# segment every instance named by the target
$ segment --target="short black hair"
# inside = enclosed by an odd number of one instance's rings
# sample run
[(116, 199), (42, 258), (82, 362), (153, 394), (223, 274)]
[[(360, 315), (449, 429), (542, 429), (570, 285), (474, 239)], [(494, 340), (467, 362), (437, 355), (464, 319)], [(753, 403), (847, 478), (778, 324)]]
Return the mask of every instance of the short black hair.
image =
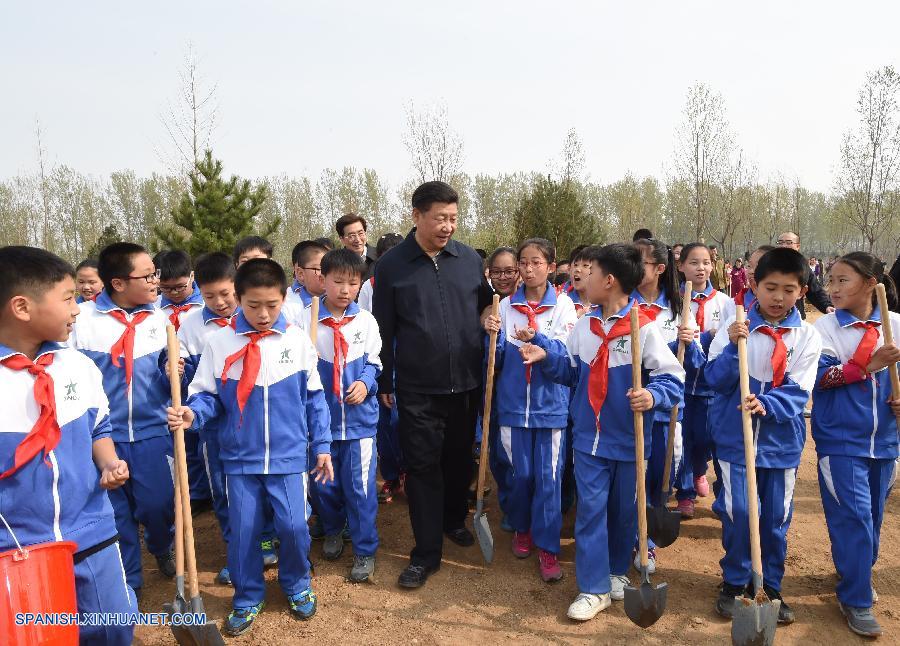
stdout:
[(809, 280), (810, 272), (808, 261), (800, 252), (788, 247), (781, 247), (765, 253), (760, 259), (756, 266), (754, 273), (754, 279), (758, 285), (769, 275), (776, 272), (788, 275), (795, 275), (801, 287), (806, 286)]
[(767, 253), (774, 250), (778, 248), (778, 247), (771, 245), (761, 245), (754, 250), (754, 252), (759, 251), (764, 252), (762, 253)]
[(356, 253), (348, 249), (342, 248), (328, 251), (322, 259), (321, 264), (321, 272), (324, 277), (333, 272), (346, 272), (361, 278), (366, 270), (365, 261)]
[(25, 246), (5, 246), (0, 249), (0, 274), (4, 277), (0, 284), (0, 307), (4, 307), (17, 294), (26, 294), (38, 300), (42, 299), (45, 293), (67, 277), (74, 277), (75, 271), (70, 264), (61, 258), (43, 249)]
[(253, 235), (255, 236), (247, 236), (238, 241), (235, 245), (233, 253), (233, 260), (236, 265), (241, 255), (253, 249), (258, 249), (270, 259), (274, 252), (273, 245), (266, 239), (262, 237)]
[(315, 240), (305, 240), (297, 244), (292, 251), (292, 264), (296, 266), (304, 267), (315, 253), (327, 253), (332, 249)]
[(98, 265), (97, 259), (93, 258), (88, 258), (83, 260), (76, 266), (75, 270), (76, 272), (82, 269), (88, 268), (97, 269)]
[(570, 278), (570, 274), (566, 272), (557, 272), (554, 276), (552, 281), (554, 286), (561, 286), (565, 284)]
[(134, 257), (148, 252), (143, 246), (128, 242), (117, 242), (109, 245), (100, 252), (98, 259), (98, 273), (107, 293), (113, 294), (112, 279), (128, 277), (134, 268)]
[(383, 234), (378, 240), (376, 244), (376, 255), (379, 259), (385, 252), (401, 243), (404, 238), (400, 234), (391, 232)]
[(518, 248), (516, 254), (516, 259), (520, 261), (522, 252), (528, 247), (535, 247), (545, 259), (548, 264), (554, 264), (556, 260), (556, 249), (552, 242), (543, 238), (529, 238), (522, 242)]
[(487, 263), (489, 267), (493, 266), (499, 256), (506, 254), (508, 254), (512, 256), (515, 261), (517, 258), (517, 252), (514, 248), (507, 246), (501, 246), (494, 250), (487, 259)]
[(450, 204), (455, 204), (459, 202), (459, 196), (457, 192), (453, 187), (446, 183), (441, 181), (431, 181), (424, 183), (417, 187), (413, 193), (411, 201), (412, 207), (420, 212), (427, 212), (435, 202)]
[(256, 258), (243, 263), (237, 270), (235, 277), (235, 293), (240, 298), (248, 289), (260, 287), (276, 287), (283, 296), (287, 291), (287, 281), (283, 268), (276, 262), (270, 259)]
[(343, 237), (343, 232), (345, 227), (351, 224), (357, 223), (361, 223), (364, 231), (367, 231), (367, 222), (363, 217), (355, 213), (348, 213), (338, 218), (335, 224), (335, 229), (339, 237)]
[(569, 256), (568, 256), (570, 263), (573, 263), (580, 259), (582, 252), (589, 247), (589, 245), (579, 244), (570, 250)]
[(236, 273), (235, 265), (231, 257), (227, 254), (223, 252), (209, 252), (198, 257), (195, 266), (195, 281), (200, 288), (201, 286), (225, 280), (234, 281)]
[(313, 242), (323, 246), (326, 250), (330, 250), (335, 248), (334, 241), (329, 237), (321, 237), (313, 240)]
[(166, 281), (184, 277), (189, 277), (192, 270), (190, 256), (185, 252), (181, 250), (162, 250), (153, 257), (154, 266), (160, 271), (160, 281)]
[(639, 228), (633, 235), (633, 242), (635, 242), (642, 239), (651, 240), (653, 239), (653, 235), (650, 229), (644, 228)]
[(630, 295), (642, 280), (644, 273), (642, 252), (632, 244), (614, 243), (599, 247), (591, 247), (585, 250), (584, 258), (599, 265), (605, 273), (613, 276), (618, 282), (622, 290), (626, 295)]

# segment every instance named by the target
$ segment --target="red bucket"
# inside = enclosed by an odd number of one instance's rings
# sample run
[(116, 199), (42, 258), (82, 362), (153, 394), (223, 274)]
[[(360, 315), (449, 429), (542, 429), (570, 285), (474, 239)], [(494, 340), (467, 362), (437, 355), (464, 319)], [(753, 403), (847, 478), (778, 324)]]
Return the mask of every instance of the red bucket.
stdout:
[[(0, 553), (0, 642), (7, 646), (73, 645), (78, 643), (78, 626), (73, 622), (67, 625), (60, 623), (77, 615), (73, 555), (77, 547), (71, 540), (33, 545)], [(30, 622), (17, 625), (17, 617)]]

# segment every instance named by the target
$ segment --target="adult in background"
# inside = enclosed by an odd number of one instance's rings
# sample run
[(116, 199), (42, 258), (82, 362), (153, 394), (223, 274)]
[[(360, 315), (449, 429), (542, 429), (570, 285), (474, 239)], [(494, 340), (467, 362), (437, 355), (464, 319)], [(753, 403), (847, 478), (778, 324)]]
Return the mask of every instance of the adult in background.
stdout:
[(731, 269), (731, 295), (734, 297), (741, 293), (748, 284), (747, 273), (742, 258), (736, 258)]
[[(807, 284), (808, 290), (805, 297), (798, 300), (796, 304), (802, 318), (806, 319), (805, 304), (805, 299), (808, 299), (811, 304), (824, 314), (835, 311), (831, 301), (818, 279), (810, 272)], [(791, 248), (799, 252), (800, 250), (800, 237), (795, 233), (789, 231), (780, 234), (777, 240), (777, 246)]]
[(377, 258), (375, 251), (367, 243), (367, 222), (363, 217), (353, 213), (348, 213), (338, 218), (335, 224), (335, 229), (343, 246), (361, 257), (366, 265), (366, 270), (362, 278), (363, 282), (371, 277), (374, 272), (374, 264)]
[(381, 330), (383, 371), (378, 381), (379, 398), (384, 406), (392, 406), (395, 399), (398, 408), (400, 444), (407, 464), (406, 491), (415, 544), (408, 565), (398, 578), (399, 586), (418, 589), (440, 566), (444, 536), (463, 547), (474, 544), (474, 535), (464, 526), (468, 510), (467, 494), (473, 473), (472, 449), (477, 412), (481, 399), (483, 340), (479, 316), (490, 304), (493, 292), (484, 277), (481, 259), (473, 249), (451, 238), (457, 227), (458, 193), (446, 183), (435, 181), (421, 184), (412, 195), (412, 217), (415, 225), (405, 240), (380, 259), (376, 266), (372, 309)]
[(726, 274), (724, 265), (724, 261), (718, 254), (718, 250), (716, 245), (709, 246), (712, 263), (712, 270), (710, 278), (713, 287), (718, 291), (727, 294), (727, 285)]

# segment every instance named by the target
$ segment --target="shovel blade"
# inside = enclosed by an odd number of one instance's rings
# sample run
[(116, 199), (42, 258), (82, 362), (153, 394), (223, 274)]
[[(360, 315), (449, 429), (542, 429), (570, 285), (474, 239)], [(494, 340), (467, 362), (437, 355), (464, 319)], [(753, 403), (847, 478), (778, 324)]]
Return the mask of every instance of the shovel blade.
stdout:
[(664, 506), (652, 506), (647, 508), (647, 529), (648, 535), (658, 547), (666, 547), (674, 543), (678, 537), (680, 532), (681, 514), (676, 511), (670, 510)]
[(780, 601), (768, 601), (761, 603), (753, 599), (738, 597), (735, 603), (732, 622), (732, 643), (736, 646), (770, 646), (774, 644)]
[(653, 625), (664, 613), (667, 599), (667, 584), (664, 583), (654, 586), (646, 580), (637, 587), (631, 585), (624, 587), (624, 609), (626, 614), (631, 621), (642, 628), (647, 628)]
[(474, 519), (474, 527), (476, 535), (484, 560), (488, 563), (492, 562), (494, 554), (494, 541), (487, 518), (483, 511), (483, 503), (478, 503)]

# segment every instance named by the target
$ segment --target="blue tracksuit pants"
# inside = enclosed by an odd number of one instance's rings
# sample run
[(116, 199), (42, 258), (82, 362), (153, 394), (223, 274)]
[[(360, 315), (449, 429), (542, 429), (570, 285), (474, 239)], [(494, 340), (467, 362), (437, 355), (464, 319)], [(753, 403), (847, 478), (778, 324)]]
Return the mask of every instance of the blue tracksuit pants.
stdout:
[(273, 508), (275, 532), (280, 541), (279, 568), (279, 582), (285, 594), (290, 596), (301, 592), (310, 586), (309, 554), (310, 540), (307, 522), (307, 474), (300, 473), (259, 475), (231, 474), (227, 475), (227, 488), (229, 504), (229, 524), (231, 537), (228, 546), (228, 566), (234, 587), (233, 607), (237, 608), (251, 606), (261, 603), (265, 597), (263, 569), (263, 557), (260, 541), (264, 523), (263, 502), (268, 500)]
[(226, 485), (226, 480), (220, 456), (217, 431), (208, 432), (201, 430), (199, 434), (201, 440), (200, 449), (213, 502), (213, 507), (222, 535), (224, 542), (228, 542), (230, 537), (228, 522), (228, 503)]
[(844, 456), (820, 456), (818, 464), (819, 485), (830, 539), (833, 562), (841, 578), (836, 589), (838, 600), (844, 605), (857, 608), (870, 608), (872, 604), (871, 584), (872, 568), (878, 557), (880, 533), (887, 496), (896, 476), (894, 459), (878, 459)]
[[(76, 563), (74, 567), (78, 613), (115, 613), (130, 614), (138, 611), (138, 604), (134, 592), (126, 582), (124, 567), (118, 543), (114, 543)], [(134, 625), (115, 625), (105, 626), (84, 624), (79, 627), (79, 646), (131, 646), (133, 638)]]
[(536, 429), (502, 426), (499, 430), (501, 450), (508, 465), (506, 503), (505, 510), (508, 521), (515, 531), (523, 533), (531, 531), (533, 542), (538, 548), (555, 554), (559, 554), (562, 519), (561, 508), (561, 485), (565, 454), (564, 447), (565, 429)]
[[(779, 469), (757, 467), (757, 487), (760, 520), (759, 525), (764, 584), (780, 591), (784, 572), (784, 565), (787, 552), (787, 534), (793, 513), (793, 497), (797, 468)], [(726, 554), (720, 561), (725, 582), (731, 585), (743, 586), (751, 582), (752, 575), (749, 534), (749, 500), (747, 496), (747, 466), (717, 460), (722, 484), (713, 506), (722, 521), (722, 544)]]
[(599, 457), (575, 450), (575, 474), (579, 497), (576, 512), (575, 536), (576, 550), (576, 577), (579, 591), (584, 593), (603, 594), (611, 592), (610, 574), (625, 575), (629, 567), (637, 529), (635, 490), (636, 486), (635, 462), (617, 461)]
[(706, 475), (709, 460), (712, 456), (712, 443), (709, 417), (711, 398), (691, 395), (686, 393), (682, 424), (683, 454), (676, 484), (676, 498), (680, 500), (689, 499), (694, 500), (697, 496), (693, 482), (694, 478)]
[(188, 432), (185, 435), (186, 462), (187, 462), (190, 497), (192, 501), (205, 500), (211, 498), (211, 493), (202, 452), (202, 439), (198, 433)]
[(329, 483), (310, 482), (310, 493), (324, 526), (326, 535), (340, 534), (346, 521), (349, 528), (355, 556), (374, 556), (378, 546), (378, 536), (376, 522), (378, 505), (376, 481), (376, 470), (375, 437), (357, 439), (332, 441), (330, 452), (335, 475), (334, 481)]

